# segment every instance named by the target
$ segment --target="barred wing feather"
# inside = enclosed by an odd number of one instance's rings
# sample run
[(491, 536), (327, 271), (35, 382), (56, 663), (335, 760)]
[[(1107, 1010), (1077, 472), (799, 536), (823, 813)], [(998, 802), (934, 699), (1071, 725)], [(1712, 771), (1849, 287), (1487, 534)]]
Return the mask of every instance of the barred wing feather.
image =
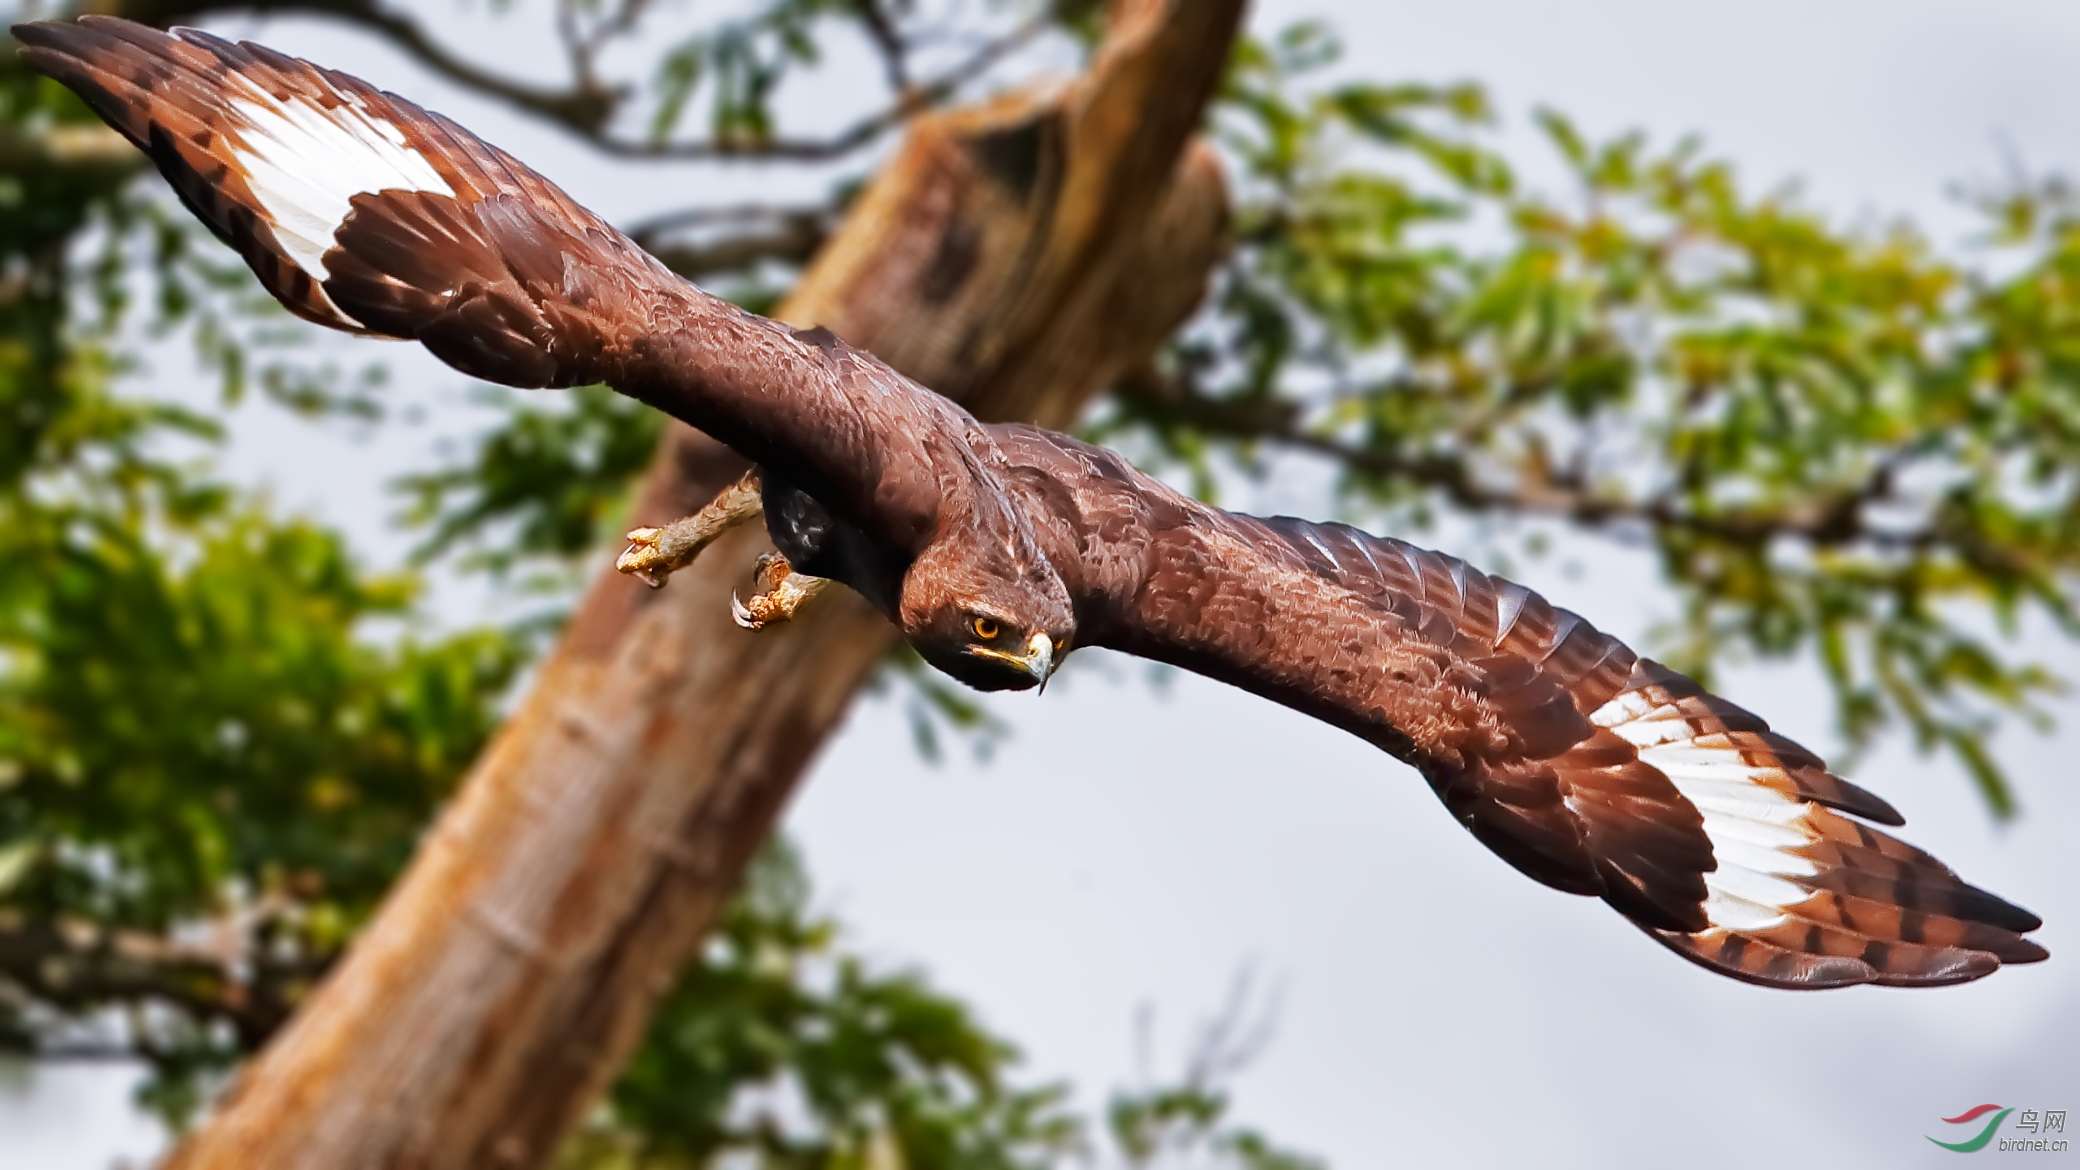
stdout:
[(450, 120), (360, 80), (253, 44), (230, 42), (194, 29), (159, 30), (112, 17), (16, 25), (23, 61), (77, 91), (104, 119), (149, 155), (190, 210), (243, 257), (266, 288), (291, 311), (318, 324), (360, 334), (418, 341), (454, 368), (486, 380), (529, 389), (603, 382), (694, 425), (899, 545), (932, 531), (940, 493), (929, 443), (969, 421), (954, 406), (821, 330), (798, 331), (737, 309), (684, 281), (538, 173)]
[(1359, 735), (1418, 768), (1456, 820), (1518, 870), (1559, 890), (1600, 897), (1677, 953), (1735, 978), (1779, 987), (1948, 984), (2047, 956), (2023, 935), (2041, 925), (2035, 916), (1963, 881), (1934, 858), (1870, 827), (1903, 823), (1887, 802), (1829, 772), (1822, 761), (1754, 716), (1519, 585), (1480, 572), (1459, 559), (1340, 524), (1229, 514), (1179, 494), (1104, 450), (1030, 427), (994, 428), (1015, 466), (1011, 481), (1036, 511), (1052, 515), (1058, 560), (1075, 565), (1080, 618), (1092, 641), (1227, 681)]
[[(1920, 987), (1974, 980), (2003, 965), (2044, 960), (2048, 952), (2022, 935), (2042, 925), (2035, 916), (1964, 882), (1935, 858), (1869, 826), (1904, 823), (1884, 800), (1828, 772), (1822, 760), (1751, 714), (1514, 584), (1480, 574), (1460, 560), (1350, 528), (1281, 518), (1258, 523), (1311, 573), (1334, 581), (1369, 609), (1394, 611), (1403, 627), (1468, 665), (1487, 699), (1507, 710), (1514, 697), (1557, 687), (1569, 701), (1545, 704), (1541, 727), (1487, 752), (1409, 753), (1459, 819), (1518, 868), (1560, 888), (1599, 894), (1666, 946), (1705, 966), (1751, 983), (1813, 989), (1865, 983)], [(1579, 865), (1554, 876), (1550, 860), (1575, 848), (1587, 854), (1601, 889), (1584, 889)]]

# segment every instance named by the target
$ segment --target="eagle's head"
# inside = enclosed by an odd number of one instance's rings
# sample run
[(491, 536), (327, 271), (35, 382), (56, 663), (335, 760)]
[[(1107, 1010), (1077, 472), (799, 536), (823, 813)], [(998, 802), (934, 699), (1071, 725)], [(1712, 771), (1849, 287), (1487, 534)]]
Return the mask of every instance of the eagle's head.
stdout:
[(1028, 540), (974, 541), (944, 538), (928, 547), (912, 564), (903, 580), (898, 617), (906, 638), (927, 662), (971, 687), (985, 691), (1029, 689), (1043, 685), (1073, 644), (1075, 620), (1067, 589), (1053, 567)]

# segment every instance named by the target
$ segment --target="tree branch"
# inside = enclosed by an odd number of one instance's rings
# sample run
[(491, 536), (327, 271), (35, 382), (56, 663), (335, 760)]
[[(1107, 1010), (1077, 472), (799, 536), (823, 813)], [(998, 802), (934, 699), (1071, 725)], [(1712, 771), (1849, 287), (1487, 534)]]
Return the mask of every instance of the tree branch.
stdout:
[[(632, 33), (646, 5), (640, 0), (626, 0), (612, 19), (603, 20), (588, 33), (579, 32), (567, 6), (559, 8), (558, 27), (572, 61), (573, 83), (560, 89), (540, 86), (482, 69), (437, 43), (418, 22), (369, 0), (102, 0), (82, 8), (163, 26), (209, 14), (241, 12), (273, 16), (296, 14), (328, 16), (381, 35), (428, 69), (471, 90), (547, 118), (611, 156), (634, 159), (705, 160), (733, 158), (826, 162), (863, 148), (916, 115), (937, 106), (1043, 32), (1051, 24), (1047, 10), (988, 42), (938, 77), (922, 84), (908, 83), (906, 67), (890, 64), (891, 78), (903, 78), (891, 103), (835, 134), (821, 138), (710, 139), (674, 142), (633, 139), (611, 134), (610, 127), (634, 91), (632, 86), (607, 86), (595, 77), (590, 64), (610, 37)], [(871, 0), (858, 0), (870, 39), (884, 55), (902, 52), (900, 39), (892, 28), (876, 31), (887, 19)]]
[[(787, 208), (762, 205), (697, 209), (637, 224), (627, 231), (633, 240), (675, 272), (692, 280), (713, 274), (744, 271), (765, 260), (802, 265), (820, 248), (841, 217), (842, 206), (832, 205)], [(726, 225), (734, 229), (717, 237), (711, 229)]]
[(826, 138), (711, 139), (679, 142), (632, 140), (594, 132), (586, 135), (595, 147), (614, 157), (689, 161), (729, 158), (753, 158), (809, 162), (836, 159), (870, 144), (887, 132), (954, 97), (960, 89), (1033, 40), (1050, 24), (1043, 14), (982, 45), (974, 53), (930, 82), (904, 87), (890, 104)]
[[(163, 1002), (198, 1018), (228, 1022), (248, 1049), (263, 1043), (287, 1018), (301, 992), (322, 975), (334, 956), (291, 957), (260, 944), (259, 938), (278, 907), (225, 921), (202, 942), (184, 942), (140, 931), (110, 930), (82, 922), (0, 922), (0, 980), (14, 983), (36, 1001), (73, 1014), (91, 1012), (113, 1003)], [(49, 1053), (38, 1047), (33, 1055), (66, 1055), (62, 1047)], [(144, 1055), (135, 1044), (131, 1054)]]
[(891, 90), (901, 93), (909, 89), (908, 66), (908, 45), (882, 7), (881, 0), (851, 0), (870, 42), (882, 58), (885, 74)]
[(1845, 491), (1782, 508), (1749, 508), (1706, 514), (1687, 509), (1669, 495), (1643, 499), (1617, 497), (1597, 491), (1581, 475), (1542, 464), (1528, 464), (1514, 486), (1483, 480), (1467, 455), (1453, 453), (1404, 451), (1356, 444), (1307, 430), (1300, 405), (1283, 399), (1225, 400), (1208, 396), (1186, 381), (1145, 365), (1120, 380), (1114, 393), (1130, 415), (1161, 427), (1183, 427), (1230, 440), (1265, 442), (1326, 457), (1367, 478), (1404, 482), (1435, 490), (1457, 506), (1475, 512), (1504, 512), (1561, 519), (1590, 528), (1609, 528), (1629, 523), (1661, 531), (1678, 531), (1744, 546), (1761, 546), (1781, 537), (1800, 540), (1817, 547), (1841, 547), (1858, 543), (1902, 551), (1921, 551), (1955, 536), (1937, 522), (1926, 527), (1902, 530), (1872, 527), (1867, 518), (1868, 506), (1892, 499), (1903, 452), (1895, 451), (1882, 460), (1861, 483)]
[(590, 138), (599, 136), (627, 96), (627, 88), (582, 83), (561, 90), (538, 86), (483, 70), (435, 42), (418, 22), (383, 8), (371, 0), (234, 0), (222, 4), (205, 0), (104, 0), (82, 6), (87, 10), (102, 12), (162, 27), (210, 14), (243, 12), (269, 16), (300, 14), (328, 16), (379, 34), (431, 70), (470, 89), (540, 115)]

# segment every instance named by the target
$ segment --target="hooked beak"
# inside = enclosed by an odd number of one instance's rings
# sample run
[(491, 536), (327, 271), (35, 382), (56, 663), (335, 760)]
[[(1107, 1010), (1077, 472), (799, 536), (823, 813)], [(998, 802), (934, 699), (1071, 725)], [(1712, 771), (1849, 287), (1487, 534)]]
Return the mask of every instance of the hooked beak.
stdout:
[(1026, 671), (1039, 685), (1043, 693), (1046, 683), (1059, 665), (1051, 639), (1044, 633), (1035, 633), (1028, 641), (1026, 654), (1021, 655), (979, 646), (969, 647), (966, 652), (971, 655), (990, 658), (1010, 663)]
[(1046, 633), (1035, 633), (1029, 641), (1029, 654), (1026, 660), (1027, 669), (1040, 681), (1036, 694), (1044, 694), (1044, 689), (1056, 666), (1052, 642)]

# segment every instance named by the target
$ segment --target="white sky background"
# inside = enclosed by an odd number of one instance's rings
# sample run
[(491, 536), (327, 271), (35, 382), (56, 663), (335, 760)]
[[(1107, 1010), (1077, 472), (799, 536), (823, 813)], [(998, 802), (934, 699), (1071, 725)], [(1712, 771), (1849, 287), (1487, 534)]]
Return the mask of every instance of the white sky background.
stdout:
[[(1088, 1103), (1141, 1076), (1133, 1022), (1142, 1004), (1154, 1007), (1153, 1072), (1174, 1073), (1196, 1022), (1216, 1011), (1244, 967), (1279, 994), (1274, 1040), (1235, 1085), (1242, 1118), (1344, 1170), (1386, 1165), (1557, 1166), (1934, 1165), (1951, 1156), (1924, 1141), (1944, 1117), (1981, 1102), (2080, 1110), (2080, 868), (2065, 841), (2080, 817), (2070, 756), (2080, 732), (2002, 739), (2026, 812), (2018, 825), (1996, 829), (1958, 771), (1889, 743), (1856, 776), (1908, 815), (1906, 837), (2044, 916), (2053, 961), (1943, 991), (1768, 992), (1704, 973), (1664, 952), (1600, 904), (1536, 886), (1455, 829), (1414, 774), (1354, 739), (1269, 704), (1184, 675), (1159, 694), (1120, 659), (1067, 675), (1050, 693), (992, 702), (1016, 734), (986, 767), (957, 749), (936, 769), (918, 762), (899, 710), (870, 701), (826, 754), (789, 819), (823, 896), (877, 961), (922, 967), (1027, 1051), (1031, 1079), (1071, 1079)], [(1326, 16), (1347, 40), (1346, 70), (1388, 80), (1486, 81), (1523, 145), (1531, 106), (1551, 103), (1597, 136), (1639, 126), (1665, 140), (1695, 130), (1753, 184), (1800, 178), (1814, 202), (1847, 216), (1914, 215), (1950, 239), (1967, 224), (1945, 192), (1955, 181), (1996, 179), (2012, 164), (2080, 174), (2080, 5), (2064, 0), (1754, 2), (1462, 0), (1453, 5), (1285, 0), (1258, 4), (1257, 27)], [(457, 116), (613, 218), (768, 195), (792, 170), (607, 165), (552, 132), (430, 79), (382, 46), (313, 21), (218, 25), (368, 77)], [(482, 425), (454, 375), (398, 346), (396, 389), (428, 404), (426, 422), (374, 446), (248, 409), (228, 464), (242, 478), (271, 485), (281, 503), (341, 522), (377, 557), (397, 555), (380, 483)], [(88, 1167), (155, 1148), (153, 1129), (130, 1115), (121, 1071), (67, 1069), (0, 1092), (0, 1167)], [(1582, 540), (1560, 557), (1515, 566), (1525, 581), (1612, 631), (1637, 639), (1670, 605), (1645, 557)], [(1816, 747), (1833, 743), (1818, 680), (1789, 668), (1739, 672), (1726, 691)], [(1300, 473), (1230, 505), (1321, 513), (1316, 477)], [(518, 70), (539, 50), (520, 36), (470, 21), (481, 58)], [(840, 69), (806, 96), (843, 113), (861, 73)], [(449, 25), (464, 9), (426, 4), (427, 19)], [(159, 362), (167, 379), (188, 376), (177, 354)]]

